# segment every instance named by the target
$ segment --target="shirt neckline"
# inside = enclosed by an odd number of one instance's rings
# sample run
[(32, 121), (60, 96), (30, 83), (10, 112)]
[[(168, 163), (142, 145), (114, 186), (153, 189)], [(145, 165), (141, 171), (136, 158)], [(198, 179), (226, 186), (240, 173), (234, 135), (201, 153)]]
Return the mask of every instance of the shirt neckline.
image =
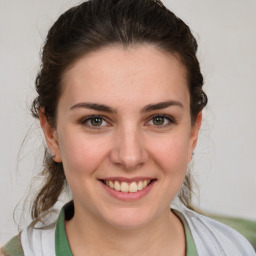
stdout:
[[(65, 220), (67, 220), (71, 219), (74, 214), (74, 206), (73, 201), (70, 201), (70, 202), (64, 205), (61, 210), (58, 219), (57, 219), (55, 235), (55, 250), (56, 256), (73, 256), (67, 237), (65, 229)], [(173, 213), (180, 219), (183, 225), (185, 231), (186, 243), (186, 256), (198, 256), (194, 240), (190, 231), (189, 226), (185, 218), (182, 213), (177, 210), (173, 209), (172, 208)]]

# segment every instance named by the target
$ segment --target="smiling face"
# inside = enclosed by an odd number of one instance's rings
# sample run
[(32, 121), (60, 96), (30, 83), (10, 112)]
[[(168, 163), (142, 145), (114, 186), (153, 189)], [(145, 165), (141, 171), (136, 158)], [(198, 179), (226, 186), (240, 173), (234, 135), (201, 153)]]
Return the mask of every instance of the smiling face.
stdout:
[(184, 67), (176, 57), (153, 46), (141, 46), (125, 49), (117, 47), (107, 47), (86, 55), (74, 63), (64, 74), (62, 81), (62, 92), (58, 103), (56, 129), (50, 128), (41, 114), (41, 122), (50, 151), (55, 154), (54, 161), (63, 162), (65, 174), (69, 185), (72, 191), (75, 208), (75, 218), (88, 218), (120, 228), (127, 228), (143, 226), (170, 214), (169, 207), (170, 203), (182, 185), (188, 162), (191, 158), (192, 152), (196, 144), (197, 136), (200, 125), (201, 115), (197, 118), (195, 125), (191, 125), (190, 108), (190, 99)]

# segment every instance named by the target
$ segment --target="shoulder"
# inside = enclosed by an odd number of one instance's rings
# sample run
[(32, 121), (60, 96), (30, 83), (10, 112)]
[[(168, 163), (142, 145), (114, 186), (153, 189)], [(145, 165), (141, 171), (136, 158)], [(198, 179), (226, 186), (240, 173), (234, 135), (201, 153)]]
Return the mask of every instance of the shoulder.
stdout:
[(0, 248), (0, 256), (22, 256), (26, 255), (32, 256), (36, 255), (37, 256), (51, 256), (55, 255), (55, 236), (56, 224), (60, 213), (56, 210), (52, 210), (45, 214), (39, 221), (34, 221), (29, 225), (22, 230), (20, 234), (11, 239), (7, 244)]
[(0, 249), (0, 256), (22, 256), (26, 255), (33, 256), (31, 255), (42, 256), (47, 255), (51, 256), (55, 255), (55, 222), (50, 223), (40, 222), (34, 223), (34, 222), (22, 230), (20, 234), (14, 237), (6, 244)]
[(20, 237), (21, 242), (23, 249), (25, 255), (35, 255), (39, 256), (48, 255), (50, 256), (55, 255), (55, 235), (56, 221), (58, 217), (58, 213), (53, 210), (46, 215), (40, 220), (36, 222), (33, 222), (28, 226), (22, 230)]
[(217, 221), (197, 213), (189, 209), (185, 208), (180, 212), (185, 218), (187, 222), (196, 245), (199, 255), (213, 255), (209, 251), (214, 252), (214, 255), (225, 255), (229, 256), (233, 255), (240, 256), (256, 256), (256, 254), (253, 248), (246, 238), (239, 233), (235, 230)]
[(22, 247), (20, 238), (20, 234), (14, 237), (5, 245), (1, 248), (0, 249), (0, 256), (24, 256), (24, 252)]

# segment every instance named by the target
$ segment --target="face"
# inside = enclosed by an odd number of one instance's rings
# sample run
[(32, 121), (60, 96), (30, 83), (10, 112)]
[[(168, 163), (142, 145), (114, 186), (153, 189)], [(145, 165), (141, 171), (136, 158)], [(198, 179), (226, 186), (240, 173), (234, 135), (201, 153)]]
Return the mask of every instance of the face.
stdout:
[(190, 100), (184, 67), (176, 57), (153, 46), (141, 46), (125, 49), (114, 47), (104, 48), (85, 56), (76, 62), (64, 73), (62, 81), (62, 93), (58, 103), (56, 128), (51, 128), (41, 116), (41, 123), (45, 133), (46, 139), (51, 151), (55, 156), (55, 161), (62, 162), (68, 183), (72, 191), (76, 211), (75, 216), (82, 216), (100, 221), (116, 227), (127, 228), (143, 226), (158, 220), (170, 213), (170, 203), (177, 193), (181, 186), (196, 142), (201, 119), (201, 114), (197, 119), (195, 124), (191, 126), (190, 107)]

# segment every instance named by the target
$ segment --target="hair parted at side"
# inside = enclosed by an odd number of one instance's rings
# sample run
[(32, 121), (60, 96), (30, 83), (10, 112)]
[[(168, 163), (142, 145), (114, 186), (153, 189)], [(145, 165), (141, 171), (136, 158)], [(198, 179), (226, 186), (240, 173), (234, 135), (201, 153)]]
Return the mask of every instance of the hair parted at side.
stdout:
[[(176, 54), (185, 67), (189, 92), (190, 92), (190, 102), (191, 122), (194, 123), (199, 112), (204, 108), (207, 103), (207, 97), (202, 89), (203, 83), (203, 79), (198, 60), (196, 56), (197, 48), (197, 43), (188, 26), (173, 13), (166, 8), (160, 0), (90, 0), (72, 8), (62, 14), (49, 30), (42, 52), (42, 61), (40, 70), (36, 78), (35, 84), (38, 95), (33, 102), (31, 108), (32, 114), (35, 118), (39, 118), (39, 110), (43, 111), (49, 123), (54, 127), (56, 126), (56, 113), (58, 101), (61, 94), (61, 79), (66, 69), (74, 62), (86, 54), (106, 46), (113, 45), (124, 47), (130, 47), (143, 44), (150, 44), (168, 52)], [(43, 186), (39, 191), (32, 206), (31, 213), (33, 220), (53, 207), (66, 184), (63, 164), (54, 162), (46, 149), (44, 160), (44, 169), (42, 173), (45, 177), (45, 182)], [(189, 207), (191, 198), (191, 184), (190, 175), (187, 175), (179, 195), (182, 202)]]

